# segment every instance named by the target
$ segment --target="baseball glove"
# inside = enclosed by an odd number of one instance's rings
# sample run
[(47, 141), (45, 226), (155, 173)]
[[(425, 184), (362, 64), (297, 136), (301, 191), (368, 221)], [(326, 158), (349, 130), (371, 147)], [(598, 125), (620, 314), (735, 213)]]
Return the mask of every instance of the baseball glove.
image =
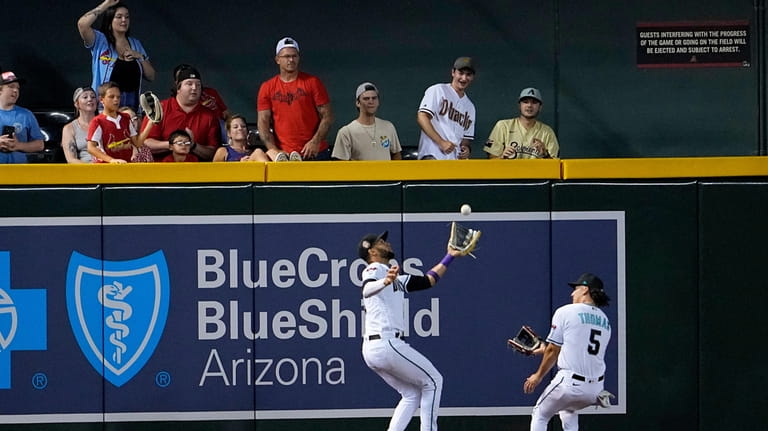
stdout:
[(145, 113), (149, 120), (157, 124), (162, 120), (163, 114), (162, 107), (159, 98), (155, 94), (150, 91), (148, 91), (140, 95), (140, 105), (142, 109)]
[(471, 255), (474, 257), (471, 253), (476, 247), (481, 235), (481, 231), (465, 227), (454, 221), (451, 226), (451, 234), (449, 240), (449, 247), (454, 249), (460, 251), (462, 256)]
[(523, 325), (517, 335), (507, 341), (508, 345), (523, 354), (530, 355), (537, 349), (538, 349), (543, 341), (530, 326)]

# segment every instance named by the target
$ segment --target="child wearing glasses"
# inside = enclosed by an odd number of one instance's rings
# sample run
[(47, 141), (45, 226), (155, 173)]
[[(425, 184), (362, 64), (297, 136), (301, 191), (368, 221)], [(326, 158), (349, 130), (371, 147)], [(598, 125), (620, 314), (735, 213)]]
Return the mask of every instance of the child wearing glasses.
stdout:
[(161, 160), (163, 162), (198, 162), (199, 160), (196, 155), (190, 153), (192, 143), (192, 139), (190, 135), (187, 131), (179, 129), (171, 133), (169, 137), (169, 142), (171, 153)]

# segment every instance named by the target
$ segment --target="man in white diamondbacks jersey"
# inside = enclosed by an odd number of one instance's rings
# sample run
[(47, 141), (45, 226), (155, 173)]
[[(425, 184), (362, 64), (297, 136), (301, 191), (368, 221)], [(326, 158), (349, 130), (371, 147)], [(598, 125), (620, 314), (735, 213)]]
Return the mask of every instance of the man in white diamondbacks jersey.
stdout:
[(583, 273), (576, 282), (567, 283), (574, 289), (571, 294), (572, 303), (558, 308), (553, 315), (550, 333), (546, 340), (547, 344), (535, 352), (543, 355), (542, 361), (537, 371), (524, 381), (524, 393), (531, 393), (556, 362), (559, 370), (538, 400), (532, 412), (530, 431), (546, 431), (549, 420), (558, 412), (565, 431), (578, 430), (578, 415), (577, 411), (591, 405), (608, 406), (611, 394), (603, 389), (605, 368), (604, 356), (611, 337), (611, 327), (607, 317), (598, 307), (608, 306), (609, 298), (603, 288), (603, 281), (592, 273)]
[(417, 114), (417, 122), (421, 129), (418, 152), (418, 159), (431, 159), (446, 160), (465, 159), (469, 158), (471, 150), (471, 142), (474, 138), (476, 114), (474, 105), (466, 93), (475, 76), (475, 67), (473, 61), (470, 57), (459, 57), (454, 63), (452, 71), (452, 83), (442, 83), (433, 85), (426, 90)]
[(547, 125), (537, 119), (541, 111), (543, 104), (541, 93), (537, 88), (526, 88), (521, 91), (518, 103), (519, 105), (520, 116), (515, 118), (500, 120), (494, 126), (483, 148), (490, 158), (523, 159), (557, 158), (559, 154), (559, 145), (554, 131)]
[(393, 246), (387, 241), (388, 231), (379, 235), (371, 234), (364, 236), (358, 245), (358, 255), (369, 264), (362, 272), (362, 290), (365, 313), (365, 330), (362, 351), (366, 364), (402, 396), (389, 423), (388, 431), (404, 431), (416, 411), (420, 406), (421, 431), (436, 431), (438, 414), (443, 383), (443, 377), (428, 359), (403, 340), (406, 323), (404, 293), (427, 289), (435, 285), (444, 274), (454, 258), (460, 256), (459, 252), (448, 247), (446, 256), (423, 276), (399, 275), (399, 267), (395, 265), (389, 266), (390, 260), (394, 258)]

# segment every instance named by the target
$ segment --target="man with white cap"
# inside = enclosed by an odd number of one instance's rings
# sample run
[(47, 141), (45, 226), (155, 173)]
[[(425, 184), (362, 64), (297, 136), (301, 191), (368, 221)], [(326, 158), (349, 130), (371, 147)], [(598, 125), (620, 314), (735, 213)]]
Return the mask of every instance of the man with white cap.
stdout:
[(0, 76), (0, 125), (3, 129), (0, 133), (0, 164), (17, 163), (27, 163), (27, 157), (25, 153), (38, 152), (44, 150), (44, 138), (34, 114), (27, 109), (16, 105), (20, 92), (20, 87), (25, 81), (19, 78), (11, 71), (4, 71)]
[(487, 153), (489, 158), (523, 159), (557, 158), (559, 154), (559, 145), (554, 132), (549, 126), (537, 120), (543, 104), (543, 100), (540, 91), (535, 88), (525, 88), (520, 92), (519, 103), (520, 116), (515, 118), (501, 120), (496, 123), (483, 149)]
[(475, 107), (466, 93), (475, 76), (475, 65), (473, 59), (469, 57), (459, 57), (454, 62), (451, 74), (451, 83), (438, 83), (427, 88), (419, 106), (417, 117), (417, 122), (421, 130), (419, 141), (418, 154), (418, 159), (445, 160), (468, 159), (471, 151), (471, 142), (474, 138), (476, 116)]
[(326, 137), (333, 122), (333, 115), (328, 92), (318, 77), (299, 71), (300, 51), (298, 42), (289, 36), (278, 40), (275, 52), (275, 61), (279, 68), (279, 74), (261, 84), (257, 97), (258, 127), (260, 138), (267, 148), (267, 153), (274, 161), (297, 160), (330, 160), (330, 152)]
[(358, 118), (352, 121), (338, 131), (332, 154), (332, 159), (343, 160), (401, 160), (401, 145), (395, 127), (391, 122), (375, 117), (380, 104), (378, 88), (372, 83), (364, 82), (357, 86), (355, 104), (359, 112)]

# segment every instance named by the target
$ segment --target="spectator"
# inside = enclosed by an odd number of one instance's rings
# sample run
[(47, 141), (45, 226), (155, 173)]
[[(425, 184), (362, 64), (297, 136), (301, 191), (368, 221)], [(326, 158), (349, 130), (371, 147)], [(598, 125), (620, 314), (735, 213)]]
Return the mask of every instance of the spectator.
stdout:
[(487, 153), (489, 158), (520, 159), (557, 158), (559, 154), (559, 145), (554, 132), (549, 126), (537, 120), (543, 104), (541, 93), (537, 88), (526, 88), (521, 91), (519, 101), (520, 116), (516, 118), (501, 120), (496, 123), (483, 149)]
[(75, 118), (64, 126), (62, 130), (61, 146), (67, 163), (92, 163), (92, 155), (88, 152), (87, 137), (90, 124), (96, 114), (98, 102), (95, 90), (89, 87), (80, 87), (75, 90), (73, 96), (73, 101), (75, 109)]
[(299, 45), (293, 38), (285, 37), (277, 42), (275, 60), (279, 68), (279, 74), (262, 84), (258, 92), (257, 105), (259, 134), (267, 149), (267, 154), (275, 161), (294, 160), (330, 160), (330, 152), (326, 137), (333, 120), (333, 115), (329, 97), (325, 87), (318, 78), (299, 70), (300, 57)]
[(99, 99), (105, 110), (91, 121), (87, 138), (88, 144), (88, 150), (92, 157), (94, 162), (102, 162), (120, 164), (130, 162), (138, 147), (142, 146), (154, 123), (150, 122), (138, 136), (135, 128), (131, 122), (130, 115), (123, 112), (118, 112), (120, 105), (120, 89), (116, 83), (108, 82), (99, 86)]
[[(138, 97), (141, 92), (143, 78), (153, 82), (155, 75), (155, 71), (141, 42), (137, 39), (130, 36), (130, 17), (128, 7), (118, 0), (104, 0), (99, 6), (81, 16), (77, 23), (78, 30), (85, 45), (91, 52), (92, 83), (91, 88), (97, 89), (102, 84), (109, 81), (117, 83), (121, 91), (121, 106), (126, 105), (131, 106), (134, 110), (138, 110), (139, 101)], [(91, 28), (97, 17), (103, 13), (100, 30)]]
[(118, 110), (118, 112), (122, 112), (127, 113), (130, 117), (131, 123), (135, 128), (136, 130), (140, 130), (141, 121), (140, 120), (137, 113), (129, 106), (121, 106)]
[(164, 162), (199, 162), (198, 158), (193, 154), (190, 153), (190, 149), (192, 144), (192, 138), (186, 130), (179, 129), (170, 134), (169, 138), (171, 153), (161, 160)]
[(391, 122), (375, 117), (380, 104), (379, 92), (376, 86), (368, 81), (357, 86), (355, 104), (359, 113), (358, 118), (352, 121), (338, 131), (333, 149), (332, 158), (340, 160), (402, 160), (400, 143), (395, 127)]
[(417, 114), (417, 122), (421, 129), (418, 155), (418, 159), (468, 159), (471, 151), (470, 145), (474, 137), (476, 115), (474, 105), (466, 94), (466, 91), (475, 78), (475, 68), (473, 60), (468, 57), (458, 57), (453, 65), (451, 82), (432, 85), (426, 90)]
[[(152, 130), (147, 139), (147, 144), (154, 154), (156, 160), (160, 160), (170, 153), (169, 134), (178, 129), (187, 130), (192, 140), (192, 145), (190, 153), (194, 154), (201, 160), (210, 161), (220, 144), (220, 138), (219, 121), (211, 110), (205, 108), (200, 104), (202, 87), (201, 74), (193, 67), (189, 67), (180, 70), (175, 78), (176, 84), (176, 95), (162, 101), (163, 118)], [(149, 122), (146, 117), (143, 121), (144, 126)]]
[[(154, 162), (154, 157), (151, 151), (147, 145), (141, 145), (137, 150), (132, 157), (131, 162), (142, 162), (140, 163)], [(129, 106), (123, 106), (118, 109), (118, 112), (124, 112), (130, 116), (131, 123), (134, 128), (138, 131), (140, 128), (141, 121), (140, 121), (137, 113)]]
[(0, 164), (21, 163), (27, 163), (26, 153), (42, 151), (44, 147), (44, 138), (34, 114), (27, 109), (16, 105), (20, 94), (20, 85), (25, 83), (26, 81), (17, 77), (12, 71), (4, 71), (0, 76), (0, 125), (2, 129), (0, 136)]
[(228, 162), (239, 161), (260, 161), (264, 162), (271, 161), (262, 149), (256, 148), (251, 151), (248, 145), (248, 134), (249, 132), (246, 120), (243, 116), (236, 114), (228, 118), (225, 125), (228, 137), (228, 145), (218, 148), (214, 156), (213, 161), (224, 161)]
[[(225, 128), (225, 121), (229, 115), (228, 108), (217, 90), (211, 87), (204, 86), (201, 93), (200, 102), (202, 106), (214, 112), (214, 113), (219, 120), (219, 126), (221, 133), (221, 143), (227, 142), (228, 137)], [(174, 69), (173, 74), (175, 83), (176, 78), (181, 70), (187, 68), (192, 68), (192, 66), (187, 64), (179, 64)], [(171, 90), (171, 95), (176, 96), (176, 90), (175, 86)]]
[[(204, 86), (201, 93), (200, 102), (202, 106), (214, 112), (217, 118), (225, 121), (229, 116), (228, 108), (224, 101), (216, 89), (208, 86)], [(183, 69), (194, 68), (188, 64), (179, 64), (173, 69), (174, 82), (175, 82), (179, 72)], [(174, 86), (171, 90), (171, 95), (176, 96), (176, 87)]]

